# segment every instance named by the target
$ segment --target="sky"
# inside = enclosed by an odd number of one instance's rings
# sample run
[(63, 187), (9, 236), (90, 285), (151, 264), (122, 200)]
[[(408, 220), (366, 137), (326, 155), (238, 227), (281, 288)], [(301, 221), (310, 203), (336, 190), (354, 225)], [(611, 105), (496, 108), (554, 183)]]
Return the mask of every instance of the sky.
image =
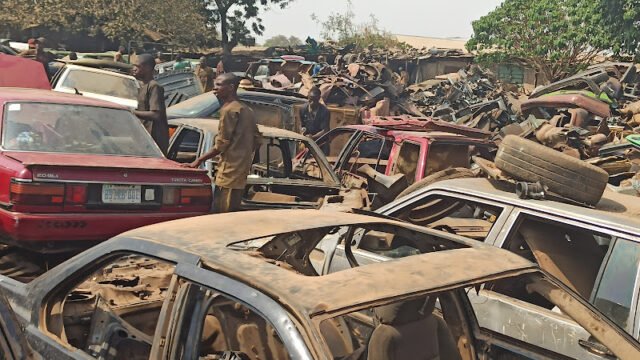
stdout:
[[(356, 15), (355, 23), (366, 22), (370, 14), (374, 14), (379, 21), (379, 25), (384, 29), (395, 34), (434, 37), (454, 37), (469, 38), (472, 34), (471, 22), (494, 9), (500, 4), (503, 0), (352, 0), (353, 11)], [(290, 6), (283, 10), (276, 6), (264, 13), (262, 17), (266, 28), (263, 36), (257, 38), (258, 44), (273, 36), (282, 34), (289, 36), (293, 35), (303, 40), (308, 36), (320, 40), (320, 27), (311, 18), (311, 14), (315, 13), (320, 19), (326, 19), (332, 12), (341, 13), (345, 12), (347, 8), (347, 0), (295, 0)]]

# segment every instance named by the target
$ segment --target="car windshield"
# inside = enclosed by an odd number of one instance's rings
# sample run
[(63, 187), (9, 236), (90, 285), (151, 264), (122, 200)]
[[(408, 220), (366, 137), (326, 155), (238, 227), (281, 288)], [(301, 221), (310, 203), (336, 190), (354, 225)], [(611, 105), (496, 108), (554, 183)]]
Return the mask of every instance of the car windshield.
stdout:
[(110, 96), (133, 100), (137, 100), (138, 89), (134, 79), (113, 74), (83, 70), (72, 69), (61, 86), (72, 89), (77, 89), (80, 93), (85, 92)]
[(149, 134), (144, 128), (139, 120), (129, 111), (111, 108), (66, 104), (36, 103), (10, 103), (5, 106), (4, 118), (2, 125), (2, 147), (6, 150), (35, 151), (46, 152), (154, 157), (158, 158), (163, 156)]
[[(188, 117), (209, 116), (211, 115), (220, 108), (220, 103), (216, 96), (211, 92), (209, 92), (204, 94), (194, 97), (169, 107), (167, 110), (167, 114), (169, 118)], [(207, 109), (211, 109), (211, 113), (203, 114)]]

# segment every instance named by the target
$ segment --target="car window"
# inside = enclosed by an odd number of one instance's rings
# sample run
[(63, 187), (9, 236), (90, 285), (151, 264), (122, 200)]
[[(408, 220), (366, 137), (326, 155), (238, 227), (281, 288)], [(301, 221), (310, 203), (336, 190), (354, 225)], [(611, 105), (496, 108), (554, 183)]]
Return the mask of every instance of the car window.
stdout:
[[(617, 239), (606, 266), (599, 282), (598, 288), (595, 293), (594, 305), (604, 314), (620, 326), (631, 333), (633, 325), (630, 320), (630, 315), (634, 293), (638, 289), (637, 280), (640, 261), (640, 243), (622, 239)], [(627, 284), (622, 287), (621, 284)]]
[(414, 143), (407, 141), (403, 141), (400, 147), (396, 161), (394, 165), (393, 174), (404, 174), (408, 184), (409, 185), (415, 182), (417, 168), (420, 156), (420, 151), (421, 149), (419, 144)]
[(465, 199), (433, 194), (426, 196), (399, 210), (389, 215), (405, 220), (417, 225), (424, 226), (452, 233), (473, 239), (484, 241), (492, 229), (503, 210), (503, 207)]
[(162, 154), (147, 131), (143, 127), (140, 122), (130, 111), (118, 109), (79, 105), (46, 103), (7, 103), (5, 107), (5, 113), (2, 125), (2, 147), (7, 150), (84, 154), (133, 156), (154, 157), (162, 157)]
[[(313, 151), (306, 141), (295, 139), (265, 137), (262, 142), (254, 160), (252, 167), (252, 175), (258, 177), (265, 177), (284, 178), (304, 180), (323, 180), (324, 176), (323, 172), (319, 166), (318, 154)], [(296, 155), (304, 152), (304, 156), (298, 156)]]
[(181, 336), (186, 343), (191, 339), (198, 339), (195, 351), (184, 346), (178, 350), (178, 354), (173, 354), (175, 358), (210, 360), (232, 357), (220, 357), (224, 354), (235, 355), (237, 359), (244, 359), (257, 360), (264, 359), (283, 360), (290, 359), (289, 353), (274, 325), (250, 305), (213, 289), (181, 280), (183, 288), (188, 288), (189, 296), (185, 305), (185, 311), (189, 314), (187, 324), (190, 331), (184, 331)]
[(342, 166), (341, 170), (353, 173), (356, 173), (361, 166), (368, 165), (375, 170), (382, 173), (385, 173), (390, 153), (393, 143), (391, 140), (382, 137), (369, 135), (364, 135), (358, 142), (358, 144), (354, 147), (347, 160)]
[(199, 131), (187, 128), (183, 128), (176, 136), (177, 136), (170, 149), (167, 157), (172, 160), (182, 163), (189, 163), (194, 161), (198, 158), (200, 142), (203, 134)]
[(135, 80), (131, 78), (119, 76), (115, 74), (109, 74), (76, 69), (71, 69), (68, 73), (61, 86), (71, 89), (76, 89), (80, 92), (88, 92), (133, 100), (137, 100), (138, 88)]
[(76, 280), (50, 297), (45, 307), (45, 320), (42, 325), (51, 333), (55, 335), (70, 346), (83, 351), (95, 358), (125, 358), (136, 359), (149, 358), (156, 326), (172, 278), (175, 265), (155, 259), (133, 254), (122, 254), (104, 262), (98, 262), (97, 269), (87, 272), (88, 276)]
[(334, 165), (343, 149), (347, 144), (356, 131), (351, 129), (334, 129), (329, 132), (320, 138), (317, 142), (318, 146), (322, 149), (328, 149), (328, 154), (325, 154), (327, 158), (331, 165)]
[(469, 145), (463, 144), (433, 143), (429, 145), (427, 156), (426, 166), (424, 176), (427, 176), (436, 172), (455, 167), (469, 168), (471, 159), (471, 149)]
[[(187, 118), (199, 116), (206, 117), (215, 117), (220, 107), (220, 103), (219, 101), (213, 92), (208, 92), (203, 94), (196, 96), (171, 106), (167, 108), (167, 117), (174, 118), (187, 117)], [(215, 111), (215, 113), (208, 114), (204, 112), (208, 110)]]

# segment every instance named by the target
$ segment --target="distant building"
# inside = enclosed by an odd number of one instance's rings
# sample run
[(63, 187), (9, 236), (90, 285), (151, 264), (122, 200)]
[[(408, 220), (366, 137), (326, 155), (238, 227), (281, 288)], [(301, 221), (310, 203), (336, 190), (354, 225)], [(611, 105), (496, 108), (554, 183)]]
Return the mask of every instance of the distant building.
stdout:
[(407, 35), (403, 35), (395, 34), (398, 41), (406, 43), (411, 46), (417, 49), (422, 49), (424, 48), (429, 49), (433, 48), (448, 49), (453, 49), (460, 50), (465, 53), (467, 53), (465, 45), (468, 39), (458, 38), (442, 38), (418, 36)]

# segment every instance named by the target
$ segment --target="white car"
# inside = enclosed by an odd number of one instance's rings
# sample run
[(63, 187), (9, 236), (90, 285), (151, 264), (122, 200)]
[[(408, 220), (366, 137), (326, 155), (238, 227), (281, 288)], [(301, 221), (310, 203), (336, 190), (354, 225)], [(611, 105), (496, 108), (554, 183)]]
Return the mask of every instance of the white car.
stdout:
[(139, 83), (133, 76), (117, 72), (90, 67), (71, 64), (66, 64), (56, 75), (52, 81), (52, 89), (55, 91), (81, 95), (92, 98), (111, 102), (125, 106), (130, 109), (137, 109), (137, 98)]

